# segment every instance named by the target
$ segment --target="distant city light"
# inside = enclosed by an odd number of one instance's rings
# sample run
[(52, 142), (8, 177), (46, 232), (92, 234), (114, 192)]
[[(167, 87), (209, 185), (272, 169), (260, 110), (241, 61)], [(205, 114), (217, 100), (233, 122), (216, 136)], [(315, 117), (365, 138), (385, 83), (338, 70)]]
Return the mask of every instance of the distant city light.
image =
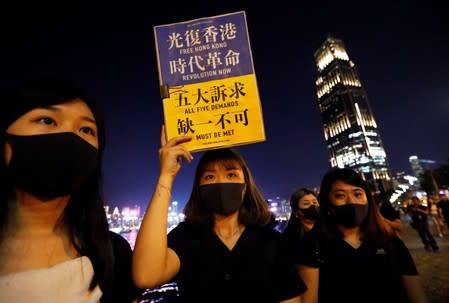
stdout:
[[(108, 205), (104, 207), (110, 230), (123, 236), (130, 244), (132, 248), (134, 245), (135, 239), (140, 228), (143, 217), (144, 214), (140, 212), (140, 206), (123, 206), (120, 211), (119, 207), (114, 207), (112, 214), (109, 209), (113, 209)], [(272, 212), (276, 221), (281, 222), (288, 220), (291, 210), (289, 203), (287, 199), (277, 196), (274, 198), (267, 199), (270, 212)], [(184, 213), (178, 211), (178, 201), (171, 201), (167, 218), (167, 234), (180, 223), (184, 221), (185, 217)]]

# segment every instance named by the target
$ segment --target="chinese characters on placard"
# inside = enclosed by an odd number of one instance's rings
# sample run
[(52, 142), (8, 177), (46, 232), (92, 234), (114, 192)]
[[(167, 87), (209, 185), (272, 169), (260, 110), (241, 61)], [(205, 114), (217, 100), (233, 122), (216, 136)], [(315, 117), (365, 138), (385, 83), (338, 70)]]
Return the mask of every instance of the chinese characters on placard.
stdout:
[(245, 13), (238, 12), (230, 14), (204, 18), (178, 23), (159, 26), (155, 27), (159, 73), (163, 99), (164, 116), (168, 138), (181, 135), (193, 136), (192, 141), (185, 144), (191, 150), (200, 150), (206, 148), (238, 145), (265, 140), (263, 120), (249, 43)]
[[(228, 48), (227, 40), (232, 40), (236, 38), (237, 30), (236, 25), (232, 23), (226, 23), (217, 27), (213, 25), (206, 27), (203, 29), (186, 30), (183, 35), (176, 32), (170, 33), (168, 39), (169, 45), (168, 49), (179, 49), (179, 55), (193, 54), (187, 58), (179, 58), (169, 61), (170, 71), (171, 74), (178, 73), (184, 75), (188, 71), (194, 77), (201, 78), (216, 74), (216, 68), (234, 66), (240, 64), (240, 53), (229, 48), (225, 54), (216, 49)], [(217, 71), (222, 74), (230, 73), (230, 69), (222, 69)], [(198, 53), (207, 50), (211, 51), (200, 55)], [(208, 67), (213, 70), (205, 72)], [(185, 80), (189, 80), (191, 77), (186, 76)], [(206, 72), (206, 74), (201, 73)]]
[[(234, 82), (232, 87), (226, 87), (225, 85), (213, 86), (208, 90), (204, 90), (201, 88), (197, 88), (197, 91), (190, 94), (186, 89), (177, 89), (169, 94), (175, 95), (178, 102), (177, 107), (185, 107), (184, 114), (191, 114), (239, 106), (239, 100), (241, 96), (245, 96), (246, 94), (244, 90), (246, 84), (239, 82)], [(248, 109), (246, 108), (236, 111), (227, 111), (223, 113), (212, 115), (217, 118), (213, 121), (211, 120), (194, 122), (191, 118), (187, 117), (184, 119), (178, 119), (177, 124), (178, 135), (185, 135), (189, 133), (195, 134), (194, 126), (214, 123), (214, 125), (220, 125), (221, 129), (224, 130), (228, 124), (236, 123), (240, 123), (246, 127), (248, 124)]]

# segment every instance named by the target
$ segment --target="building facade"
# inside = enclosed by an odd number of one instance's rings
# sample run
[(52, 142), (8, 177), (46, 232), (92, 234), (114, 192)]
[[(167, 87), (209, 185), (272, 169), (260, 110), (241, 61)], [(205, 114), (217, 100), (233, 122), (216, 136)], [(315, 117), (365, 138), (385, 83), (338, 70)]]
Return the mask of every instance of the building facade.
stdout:
[(432, 160), (424, 159), (417, 158), (419, 157), (415, 155), (413, 155), (409, 157), (409, 162), (411, 166), (413, 172), (416, 177), (419, 178), (423, 176), (426, 171), (432, 170), (433, 166), (435, 165), (436, 161)]
[(354, 169), (361, 174), (368, 183), (373, 191), (378, 193), (392, 188), (391, 175), (387, 158), (369, 102), (368, 98), (354, 64), (349, 58), (342, 40), (328, 37), (314, 54), (318, 74), (315, 84), (317, 101), (323, 125), (324, 136), (328, 147), (330, 167), (346, 167)]

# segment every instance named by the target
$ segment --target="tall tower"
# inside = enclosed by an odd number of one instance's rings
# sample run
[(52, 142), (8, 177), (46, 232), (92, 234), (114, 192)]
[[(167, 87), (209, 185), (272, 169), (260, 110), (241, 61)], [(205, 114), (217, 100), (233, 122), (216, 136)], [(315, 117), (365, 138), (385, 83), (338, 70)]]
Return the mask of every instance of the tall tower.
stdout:
[(409, 157), (409, 162), (414, 173), (415, 177), (420, 178), (424, 174), (424, 170), (420, 162), (420, 159), (415, 155)]
[(314, 54), (318, 75), (315, 85), (318, 104), (323, 125), (324, 136), (328, 147), (331, 167), (346, 167), (354, 169), (362, 175), (369, 185), (372, 191), (377, 193), (392, 188), (390, 171), (386, 155), (366, 93), (362, 86), (358, 73), (353, 62), (349, 59), (342, 40), (328, 37)]

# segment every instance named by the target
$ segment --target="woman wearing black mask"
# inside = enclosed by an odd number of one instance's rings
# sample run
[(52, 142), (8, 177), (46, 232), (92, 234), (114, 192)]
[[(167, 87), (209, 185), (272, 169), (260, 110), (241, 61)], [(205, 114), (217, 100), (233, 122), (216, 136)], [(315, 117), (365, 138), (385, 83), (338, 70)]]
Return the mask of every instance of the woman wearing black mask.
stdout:
[(305, 188), (300, 188), (293, 192), (290, 199), (291, 214), (286, 228), (282, 232), (283, 237), (288, 247), (294, 263), (297, 263), (298, 252), (301, 246), (302, 239), (313, 227), (318, 218), (320, 209), (319, 206), (317, 194), (312, 190)]
[(300, 302), (300, 294), (306, 289), (292, 263), (288, 262), (281, 241), (280, 234), (266, 225), (270, 217), (268, 206), (255, 184), (249, 169), (241, 156), (231, 149), (210, 150), (204, 153), (197, 166), (191, 194), (184, 210), (186, 220), (179, 224), (167, 235), (167, 218), (173, 182), (180, 168), (182, 157), (190, 163), (193, 158), (190, 152), (183, 147), (181, 143), (189, 141), (191, 137), (178, 137), (166, 142), (164, 130), (161, 135), (162, 147), (159, 152), (161, 166), (159, 179), (139, 231), (135, 246), (133, 258), (133, 277), (137, 285), (143, 288), (152, 288), (174, 280), (178, 286), (182, 302), (208, 303), (213, 302), (259, 302)]
[(78, 303), (99, 302), (133, 302), (137, 297), (138, 293), (131, 280), (131, 262), (132, 252), (129, 245), (121, 236), (109, 232), (99, 186), (101, 170), (101, 156), (104, 145), (104, 133), (100, 116), (97, 112), (95, 102), (73, 84), (52, 80), (44, 80), (30, 83), (3, 96), (0, 114), (0, 181), (0, 272), (0, 302), (74, 302)]
[(366, 183), (359, 174), (350, 169), (337, 168), (330, 171), (323, 178), (320, 189), (319, 197), (321, 209), (321, 219), (314, 230), (305, 237), (299, 258), (300, 258), (299, 273), (309, 289), (303, 294), (303, 302), (350, 302), (428, 302), (421, 286), (416, 268), (413, 259), (404, 243), (398, 238), (390, 225), (383, 220)]

